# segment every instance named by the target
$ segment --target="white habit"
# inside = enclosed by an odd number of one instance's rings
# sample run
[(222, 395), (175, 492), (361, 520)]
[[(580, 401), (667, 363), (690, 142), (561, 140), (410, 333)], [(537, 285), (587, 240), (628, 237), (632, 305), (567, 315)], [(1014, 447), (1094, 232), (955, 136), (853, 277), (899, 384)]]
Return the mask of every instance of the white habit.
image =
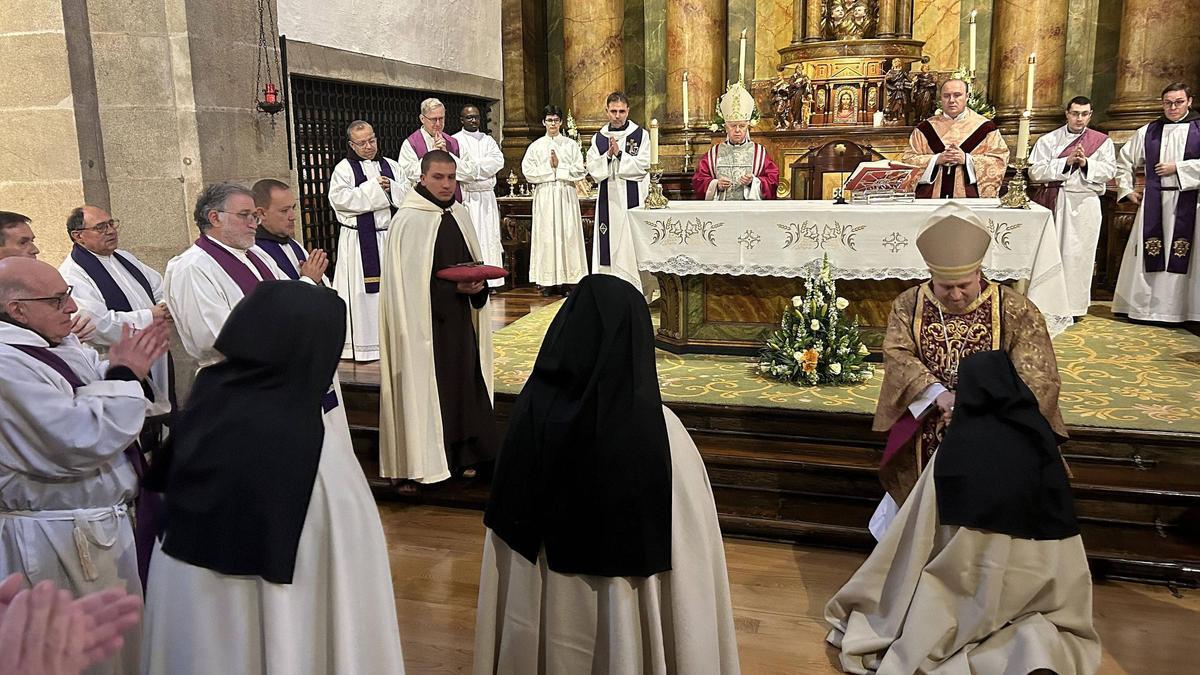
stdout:
[[(527, 149), (522, 162), (522, 172), (527, 182), (534, 185), (529, 271), (529, 280), (542, 288), (577, 283), (587, 274), (587, 267), (578, 194), (574, 184), (588, 175), (577, 142), (561, 134), (554, 137), (544, 136), (534, 141)], [(551, 148), (558, 157), (558, 168), (552, 167), (550, 161)]]
[(723, 545), (711, 488), (701, 457), (683, 425), (671, 411), (664, 407), (672, 461), (671, 570), (645, 578), (588, 576), (550, 572), (543, 553), (533, 565), (488, 528), (486, 532), (476, 619), (474, 674), (521, 675), (528, 673), (583, 673), (731, 675), (740, 671)]
[(1067, 286), (1069, 308), (1073, 316), (1084, 316), (1088, 312), (1096, 251), (1099, 238), (1102, 218), (1099, 198), (1104, 194), (1107, 182), (1115, 176), (1117, 171), (1114, 145), (1111, 139), (1106, 140), (1087, 160), (1086, 175), (1081, 169), (1067, 173), (1067, 158), (1058, 157), (1065, 147), (1079, 138), (1079, 134), (1072, 134), (1065, 125), (1040, 137), (1030, 155), (1029, 174), (1034, 182), (1062, 182), (1054, 209), (1054, 217)]
[[(459, 142), (462, 152), (473, 159), (474, 169), (469, 175), (461, 167), (456, 171), (465, 207), (475, 228), (481, 250), (483, 263), (503, 268), (503, 252), (501, 239), (499, 211), (495, 193), (496, 175), (504, 166), (504, 157), (496, 141), (487, 133), (462, 130), (452, 136)], [(499, 287), (506, 283), (502, 278), (488, 281), (488, 286)]]
[[(349, 159), (342, 159), (334, 169), (329, 185), (329, 201), (340, 225), (336, 260), (332, 286), (347, 305), (347, 335), (341, 358), (359, 361), (373, 361), (379, 359), (378, 318), (378, 293), (366, 293), (357, 222), (358, 214), (373, 213), (381, 270), (386, 261), (386, 244), (388, 224), (392, 215), (390, 205), (399, 204), (405, 190), (401, 167), (391, 160), (377, 154), (376, 160), (358, 162), (367, 181), (357, 187)], [(391, 183), (390, 196), (379, 184), (377, 179), (381, 174), (379, 161), (388, 161), (396, 180)]]
[[(353, 451), (343, 404), (324, 414), (325, 432), (318, 469), (297, 550), (293, 584), (274, 584), (253, 576), (230, 576), (173, 559), (156, 546), (148, 582), (141, 673), (181, 675), (237, 674), (242, 675), (297, 675), (403, 673), (404, 668), (386, 544), (378, 510)], [(335, 377), (338, 400), (344, 400)]]
[[(611, 131), (608, 123), (597, 132), (587, 153), (586, 164), (588, 172), (597, 183), (606, 183), (608, 215), (608, 223), (601, 223), (598, 203), (592, 245), (592, 272), (615, 275), (633, 284), (640, 292), (644, 292), (643, 275), (639, 270), (633, 238), (629, 230), (626, 214), (628, 209), (628, 183), (636, 183), (637, 199), (634, 206), (642, 206), (648, 192), (650, 159), (649, 134), (644, 132), (640, 143), (635, 146), (630, 143), (630, 136), (641, 128), (630, 120), (624, 130)], [(596, 139), (601, 136), (609, 137), (609, 142), (617, 144), (620, 153), (613, 158), (597, 149)], [(610, 265), (601, 265), (600, 260), (601, 234), (607, 228), (609, 239)], [(646, 280), (653, 284), (653, 276), (645, 273)]]
[[(194, 245), (168, 262), (165, 277), (165, 296), (177, 330), (185, 349), (197, 362), (197, 370), (222, 360), (223, 356), (213, 348), (216, 338), (233, 308), (244, 296), (242, 290), (210, 254)], [(212, 238), (214, 244), (229, 251), (250, 270), (256, 278), (261, 278), (254, 266), (247, 260), (247, 255), (256, 255), (278, 280), (287, 280), (286, 276), (269, 256), (253, 249), (242, 251), (225, 245)], [(307, 277), (301, 277), (301, 281), (312, 283)]]
[[(1126, 314), (1133, 319), (1164, 322), (1200, 321), (1200, 262), (1195, 259), (1200, 252), (1193, 250), (1188, 274), (1178, 274), (1165, 271), (1147, 273), (1142, 262), (1144, 202), (1138, 209), (1123, 257), (1113, 300), (1113, 311)], [(1162, 190), (1161, 195), (1163, 227), (1163, 239), (1168, 257), (1174, 234), (1176, 204), (1183, 195), (1197, 200), (1197, 192), (1185, 193), (1179, 191), (1200, 189), (1200, 160), (1182, 160), (1189, 124), (1165, 124), (1162, 132), (1160, 162), (1176, 162), (1177, 175), (1161, 177), (1162, 187), (1178, 187), (1180, 190)], [(1121, 149), (1118, 158), (1118, 199), (1123, 199), (1133, 191), (1135, 172), (1155, 169), (1145, 166), (1145, 137), (1149, 124), (1140, 128)], [(1200, 226), (1195, 233), (1200, 236)]]
[[(127, 505), (137, 494), (137, 476), (123, 452), (138, 438), (149, 405), (138, 382), (103, 380), (108, 368), (94, 350), (82, 346), (73, 334), (52, 349), (86, 385), (76, 390), (55, 369), (9, 345), (50, 346), (34, 332), (9, 323), (0, 323), (0, 420), (0, 566), (0, 579), (20, 572), (31, 585), (47, 579), (77, 596), (113, 587), (123, 587), (129, 592), (141, 596), (133, 530)], [(125, 633), (125, 646), (112, 660), (87, 671), (90, 675), (137, 672), (140, 629)]]
[[(395, 203), (402, 203), (407, 193), (419, 182), (421, 174), (420, 166), (422, 157), (418, 156), (416, 150), (407, 137), (402, 144), (397, 160), (404, 177), (399, 188)], [(460, 154), (455, 154), (448, 146), (446, 150), (454, 160), (456, 164), (457, 175), (460, 181), (476, 174), (475, 160), (469, 153), (467, 149), (460, 146)], [(434, 148), (434, 138), (421, 127), (417, 131), (421, 136), (426, 148), (426, 152)]]
[[(392, 222), (393, 233), (389, 243), (389, 266), (385, 269), (381, 295), (381, 374), (379, 443), (381, 476), (433, 483), (448, 479), (450, 474), (444, 443), (441, 408), (435, 371), (430, 288), (434, 250), (442, 215), (441, 209), (414, 191), (409, 192)], [(492, 345), (489, 304), (472, 311), (482, 374), (490, 396), (493, 390)], [(451, 210), (472, 255), (478, 257), (480, 249), (466, 209), (456, 202)]]
[[(117, 253), (136, 266), (149, 282), (153, 297), (147, 297), (144, 289), (125, 267), (112, 256), (98, 256), (84, 249), (84, 255), (92, 255), (100, 261), (124, 294), (132, 308), (131, 312), (120, 312), (108, 309), (100, 289), (88, 274), (68, 254), (58, 271), (72, 288), (72, 296), (81, 312), (91, 318), (96, 329), (88, 342), (104, 355), (109, 346), (120, 339), (123, 324), (135, 329), (144, 329), (153, 322), (151, 309), (164, 299), (163, 280), (159, 273), (143, 263), (127, 251), (118, 249)], [(154, 416), (170, 413), (169, 383), (167, 357), (164, 353), (151, 367), (149, 380), (156, 398), (148, 414)]]

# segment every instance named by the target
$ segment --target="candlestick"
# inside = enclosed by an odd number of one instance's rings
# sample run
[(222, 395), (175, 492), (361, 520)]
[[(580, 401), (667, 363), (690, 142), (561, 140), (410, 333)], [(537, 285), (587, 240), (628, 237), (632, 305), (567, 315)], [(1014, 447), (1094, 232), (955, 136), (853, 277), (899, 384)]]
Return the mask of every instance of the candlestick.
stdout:
[(1036, 53), (1031, 53), (1028, 59), (1026, 101), (1025, 110), (1033, 110), (1035, 76), (1036, 68)]
[(747, 29), (743, 29), (741, 33), (740, 42), (739, 73), (739, 82), (745, 83), (745, 72), (746, 46), (746, 39)]
[(970, 17), (969, 30), (969, 73), (973, 76), (976, 70), (977, 30), (976, 18), (977, 10), (972, 10)]
[(690, 125), (689, 98), (689, 81), (688, 70), (683, 71), (682, 86), (683, 125), (686, 130)]
[(1000, 208), (1011, 208), (1030, 209), (1027, 192), (1027, 184), (1024, 173), (1028, 165), (1026, 158), (1018, 157), (1013, 163), (1014, 173), (1008, 184), (1006, 193), (1000, 197)]
[(1017, 159), (1025, 159), (1028, 155), (1028, 146), (1030, 133), (1031, 111), (1027, 109), (1022, 114), (1019, 124), (1019, 129), (1017, 143)]
[(649, 130), (650, 128), (650, 160), (651, 164), (656, 165), (658, 164), (659, 152), (658, 141), (659, 125), (656, 118), (650, 121)]

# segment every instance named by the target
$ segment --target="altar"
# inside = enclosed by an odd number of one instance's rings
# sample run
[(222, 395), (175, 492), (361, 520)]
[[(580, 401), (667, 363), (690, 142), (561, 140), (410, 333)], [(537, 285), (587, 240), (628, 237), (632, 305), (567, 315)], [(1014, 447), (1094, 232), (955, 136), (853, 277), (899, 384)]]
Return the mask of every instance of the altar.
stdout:
[[(874, 350), (880, 347), (891, 303), (897, 294), (929, 277), (914, 240), (926, 219), (945, 200), (924, 200), (908, 203), (832, 205), (829, 201), (778, 201), (748, 202), (673, 202), (665, 209), (632, 208), (628, 215), (641, 269), (655, 274), (661, 288), (661, 319), (655, 343), (661, 348), (680, 353), (755, 354), (769, 332), (775, 329), (792, 296), (799, 294), (804, 279), (816, 273), (827, 255), (841, 295), (852, 302), (848, 311), (863, 327), (864, 342)], [(1015, 283), (1042, 312), (1052, 337), (1071, 325), (1057, 233), (1050, 211), (1033, 203), (1029, 209), (1001, 209), (997, 199), (962, 200), (984, 219), (993, 240), (982, 269), (989, 280)]]

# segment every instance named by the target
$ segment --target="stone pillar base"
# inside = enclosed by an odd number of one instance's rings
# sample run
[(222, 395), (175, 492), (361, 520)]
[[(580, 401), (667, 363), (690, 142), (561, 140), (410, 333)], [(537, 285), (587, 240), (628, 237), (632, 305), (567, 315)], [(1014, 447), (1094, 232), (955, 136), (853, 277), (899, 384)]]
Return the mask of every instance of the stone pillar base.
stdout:
[[(1034, 108), (1031, 112), (1031, 135), (1049, 132), (1065, 124), (1064, 109), (1058, 106), (1042, 106)], [(1003, 108), (998, 107), (994, 120), (998, 127), (1006, 134), (1014, 134), (1018, 132), (1021, 115), (1024, 110), (1011, 107)]]
[(1107, 108), (1107, 115), (1105, 120), (1096, 126), (1106, 131), (1134, 130), (1163, 115), (1160, 99), (1147, 99), (1139, 101), (1125, 101), (1117, 102)]

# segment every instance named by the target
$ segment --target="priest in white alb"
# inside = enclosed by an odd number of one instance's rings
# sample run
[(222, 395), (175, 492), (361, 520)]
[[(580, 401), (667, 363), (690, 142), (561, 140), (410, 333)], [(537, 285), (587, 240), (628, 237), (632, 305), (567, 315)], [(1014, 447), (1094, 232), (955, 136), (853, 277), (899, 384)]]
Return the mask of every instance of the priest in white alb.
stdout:
[[(460, 166), (457, 176), (463, 203), (469, 214), (481, 248), (482, 262), (495, 267), (503, 267), (503, 251), (501, 238), (499, 210), (495, 195), (496, 175), (503, 169), (505, 161), (503, 154), (495, 140), (489, 135), (480, 130), (482, 112), (476, 105), (466, 105), (461, 110), (462, 129), (452, 136), (464, 153), (473, 159), (473, 168), (469, 173)], [(487, 282), (490, 287), (498, 287), (504, 284), (504, 279), (494, 279)]]
[(717, 103), (725, 124), (726, 141), (715, 145), (702, 157), (692, 178), (693, 191), (698, 199), (713, 200), (775, 200), (779, 179), (779, 170), (763, 145), (750, 141), (750, 129), (756, 109), (752, 96), (740, 82), (732, 84)]
[(297, 280), (314, 267), (327, 268), (327, 257), (323, 249), (315, 249), (307, 253), (295, 238), (298, 206), (296, 195), (286, 183), (272, 179), (263, 179), (256, 182), (250, 190), (254, 195), (258, 225), (255, 240), (256, 250), (266, 254), (272, 258), (289, 279)]
[(527, 182), (534, 186), (530, 248), (529, 280), (541, 287), (543, 295), (565, 292), (588, 272), (583, 236), (579, 197), (575, 184), (588, 175), (578, 143), (560, 133), (564, 117), (561, 108), (549, 104), (543, 109), (542, 122), (547, 131), (546, 135), (533, 141), (527, 149), (522, 161), (522, 172)]
[[(403, 201), (404, 195), (420, 181), (421, 171), (421, 161), (427, 152), (434, 150), (443, 150), (451, 155), (463, 177), (470, 178), (475, 175), (474, 160), (459, 143), (458, 139), (444, 132), (446, 117), (446, 108), (438, 98), (427, 98), (421, 102), (419, 118), (421, 126), (407, 137), (403, 143), (397, 159), (403, 173), (404, 180), (400, 188), (397, 204)], [(455, 188), (454, 199), (461, 203), (463, 198), (461, 189)]]
[(388, 223), (403, 195), (404, 177), (400, 166), (379, 154), (377, 137), (370, 123), (356, 119), (347, 129), (348, 145), (347, 156), (336, 165), (330, 181), (328, 197), (340, 225), (336, 261), (333, 277), (333, 287), (346, 304), (348, 313), (347, 332), (342, 358), (357, 361), (373, 361), (379, 359), (378, 316), (378, 300), (380, 271), (384, 261)]
[[(1200, 115), (1192, 109), (1193, 99), (1190, 86), (1173, 82), (1162, 91), (1163, 116), (1139, 129), (1122, 148), (1118, 157), (1118, 197), (1140, 205), (1124, 254), (1114, 295), (1113, 311), (1140, 320), (1173, 323), (1200, 321), (1200, 271), (1189, 263), (1193, 257), (1198, 215), (1197, 201), (1200, 194)], [(1135, 174), (1143, 170), (1145, 175), (1145, 192), (1135, 192)]]
[(903, 163), (926, 168), (917, 185), (916, 196), (920, 198), (958, 198), (997, 197), (1008, 161), (1008, 148), (995, 124), (990, 120), (968, 108), (968, 85), (963, 79), (949, 79), (940, 88), (940, 113), (919, 123), (910, 136), (909, 145), (902, 158)]
[(1087, 127), (1094, 110), (1088, 97), (1078, 96), (1068, 102), (1065, 125), (1039, 138), (1030, 155), (1029, 175), (1034, 187), (1032, 198), (1040, 204), (1053, 211), (1067, 286), (1069, 309), (1074, 317), (1087, 315), (1097, 244), (1099, 239), (1102, 217), (1099, 197), (1104, 194), (1107, 184), (1116, 174), (1115, 147), (1108, 135)]

